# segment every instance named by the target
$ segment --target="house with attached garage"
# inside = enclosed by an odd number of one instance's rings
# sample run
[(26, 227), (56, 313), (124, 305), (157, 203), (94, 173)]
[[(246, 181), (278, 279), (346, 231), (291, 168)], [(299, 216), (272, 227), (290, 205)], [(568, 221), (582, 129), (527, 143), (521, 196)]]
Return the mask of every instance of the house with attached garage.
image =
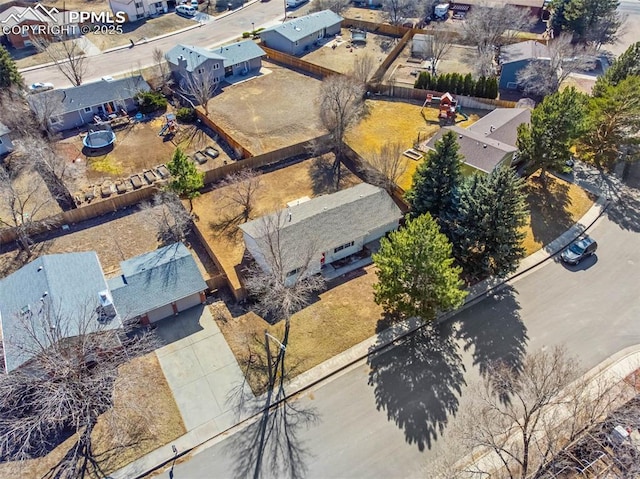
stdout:
[(428, 141), (424, 144), (423, 151), (435, 150), (435, 143), (448, 131), (452, 131), (456, 134), (460, 153), (465, 158), (463, 167), (469, 174), (477, 171), (488, 173), (503, 166), (514, 166), (517, 162), (517, 130), (519, 125), (530, 122), (531, 112), (530, 108), (497, 108), (467, 128), (463, 128), (456, 126), (448, 126), (441, 129)]
[(126, 16), (126, 21), (131, 22), (168, 12), (168, 4), (167, 0), (153, 1), (155, 0), (109, 0), (109, 6), (114, 15), (122, 11)]
[(533, 61), (550, 61), (550, 52), (547, 46), (534, 40), (530, 40), (501, 47), (499, 60), (500, 68), (499, 89), (516, 90), (521, 88), (518, 81), (518, 73)]
[(108, 78), (74, 87), (52, 90), (31, 95), (27, 98), (31, 108), (38, 117), (46, 117), (53, 131), (62, 131), (82, 126), (93, 121), (96, 116), (103, 118), (115, 114), (119, 114), (123, 111), (130, 113), (137, 110), (138, 104), (135, 98), (137, 93), (151, 90), (150, 85), (139, 75), (116, 80)]
[(108, 281), (114, 304), (123, 316), (130, 318), (138, 318), (142, 324), (149, 324), (179, 313), (204, 302), (207, 286), (189, 250), (180, 242), (129, 259), (120, 263), (121, 274)]
[(260, 70), (262, 63), (262, 58), (267, 55), (253, 40), (246, 40), (229, 45), (210, 49), (192, 46), (178, 45), (170, 50), (166, 55), (167, 62), (176, 81), (179, 85), (183, 85), (188, 78), (206, 75), (215, 84), (221, 83), (225, 77), (237, 75), (245, 75)]
[(73, 15), (68, 11), (60, 11), (54, 7), (49, 8), (39, 3), (34, 3), (33, 6), (27, 6), (13, 5), (0, 13), (0, 24), (2, 28), (0, 32), (0, 39), (9, 44), (14, 48), (19, 49), (34, 47), (38, 41), (54, 42), (79, 37), (81, 33), (80, 25), (73, 18), (78, 18), (77, 11)]
[(369, 184), (363, 183), (344, 190), (310, 199), (305, 198), (291, 202), (287, 208), (276, 213), (259, 218), (240, 225), (246, 248), (258, 265), (265, 271), (270, 271), (274, 260), (270, 256), (272, 239), (277, 233), (281, 258), (276, 258), (282, 265), (281, 269), (286, 278), (293, 277), (300, 273), (309, 276), (328, 270), (333, 270), (332, 263), (360, 252), (369, 245), (398, 227), (402, 214), (400, 209), (384, 189)]
[(268, 28), (260, 32), (260, 38), (265, 46), (291, 55), (299, 55), (314, 48), (321, 39), (340, 34), (341, 28), (342, 17), (330, 10), (325, 10), (320, 12), (314, 13), (287, 21), (276, 26)]
[[(122, 321), (113, 303), (101, 265), (95, 252), (74, 253), (46, 255), (34, 260), (0, 281), (0, 321), (2, 333), (5, 372), (9, 373), (30, 361), (41, 348), (51, 346), (54, 339), (60, 340), (84, 334), (122, 327)], [(55, 327), (55, 335), (49, 329)]]

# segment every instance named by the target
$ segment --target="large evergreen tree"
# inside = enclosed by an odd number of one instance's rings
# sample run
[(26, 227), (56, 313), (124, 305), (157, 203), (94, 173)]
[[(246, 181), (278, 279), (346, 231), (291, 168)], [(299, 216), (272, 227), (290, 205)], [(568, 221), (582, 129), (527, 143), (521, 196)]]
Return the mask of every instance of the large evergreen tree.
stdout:
[(569, 149), (573, 140), (579, 136), (583, 128), (583, 120), (587, 98), (573, 88), (567, 88), (561, 92), (555, 93), (546, 97), (532, 112), (530, 124), (523, 124), (518, 127), (518, 135), (517, 144), (521, 157), (525, 162), (527, 173), (531, 174), (540, 169), (540, 178), (544, 182), (546, 178), (545, 173), (550, 169), (560, 169), (569, 158), (571, 154)]
[(4, 46), (0, 45), (0, 88), (9, 88), (13, 86), (22, 86), (23, 82), (22, 78), (17, 68), (15, 63), (7, 50)]
[(633, 154), (640, 143), (637, 133), (640, 129), (640, 76), (632, 75), (615, 84), (604, 86), (600, 96), (593, 97), (589, 100), (586, 124), (586, 130), (579, 140), (577, 147), (580, 157), (593, 163), (600, 168), (611, 168), (620, 157), (625, 154)]
[(398, 314), (404, 317), (418, 317), (426, 322), (434, 320), (438, 313), (453, 309), (461, 305), (467, 293), (462, 288), (463, 283), (459, 277), (461, 269), (453, 265), (454, 261), (451, 255), (452, 245), (440, 231), (437, 224), (428, 213), (408, 221), (403, 229), (391, 233), (388, 239), (382, 238), (379, 252), (372, 256), (377, 268), (378, 281), (374, 286), (374, 300), (388, 312)]
[(203, 186), (204, 174), (197, 170), (196, 166), (180, 148), (177, 148), (174, 153), (172, 159), (167, 163), (167, 167), (172, 176), (171, 180), (169, 184), (169, 188), (178, 194), (189, 199), (190, 205), (190, 209), (192, 209), (192, 200), (200, 195), (199, 191)]
[(590, 43), (597, 47), (604, 44), (613, 43), (616, 39), (616, 33), (621, 23), (617, 10), (619, 4), (619, 0), (555, 0), (554, 5), (554, 15), (552, 23), (556, 35), (563, 31), (572, 32), (574, 39), (582, 43)]
[(412, 188), (407, 192), (406, 197), (412, 208), (413, 215), (417, 216), (428, 212), (437, 220), (441, 228), (446, 231), (446, 226), (449, 220), (455, 215), (457, 192), (461, 179), (461, 162), (463, 158), (459, 153), (459, 146), (454, 132), (450, 131), (441, 136), (443, 137), (435, 143), (435, 151), (430, 152), (419, 166), (414, 174)]
[(524, 237), (523, 228), (526, 223), (527, 214), (524, 190), (524, 181), (510, 168), (505, 167), (494, 170), (490, 175), (476, 174), (467, 180), (461, 189), (458, 218), (452, 233), (454, 249), (454, 255), (468, 277), (476, 279), (481, 279), (488, 276), (504, 276), (514, 271), (525, 253), (522, 243)]
[(617, 58), (606, 72), (598, 78), (592, 92), (593, 96), (604, 96), (605, 86), (612, 85), (616, 85), (630, 75), (640, 75), (640, 42), (636, 42), (630, 46), (626, 51)]

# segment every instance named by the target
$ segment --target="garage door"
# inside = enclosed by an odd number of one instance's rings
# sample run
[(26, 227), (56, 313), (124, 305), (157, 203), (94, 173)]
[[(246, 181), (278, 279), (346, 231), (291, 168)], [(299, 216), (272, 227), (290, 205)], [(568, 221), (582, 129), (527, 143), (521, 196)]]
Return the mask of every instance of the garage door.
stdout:
[(152, 323), (173, 315), (174, 314), (173, 309), (171, 304), (166, 305), (151, 311), (148, 313), (149, 321)]
[(200, 304), (200, 297), (199, 293), (197, 293), (177, 301), (176, 304), (179, 312), (181, 312), (192, 307)]

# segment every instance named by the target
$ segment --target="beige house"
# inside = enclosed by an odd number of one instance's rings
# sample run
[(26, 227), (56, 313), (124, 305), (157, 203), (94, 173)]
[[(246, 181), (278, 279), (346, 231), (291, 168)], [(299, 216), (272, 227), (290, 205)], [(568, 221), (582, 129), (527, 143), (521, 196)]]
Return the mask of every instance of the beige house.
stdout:
[(110, 7), (114, 15), (119, 12), (124, 12), (127, 17), (127, 21), (132, 22), (160, 14), (167, 13), (168, 9), (167, 0), (156, 1), (150, 0), (109, 0)]

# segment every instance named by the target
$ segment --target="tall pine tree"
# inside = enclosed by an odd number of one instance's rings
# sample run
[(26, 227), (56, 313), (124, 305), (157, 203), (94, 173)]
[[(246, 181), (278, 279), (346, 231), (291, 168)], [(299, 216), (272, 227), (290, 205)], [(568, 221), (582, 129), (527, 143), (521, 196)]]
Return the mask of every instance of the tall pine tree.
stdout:
[(22, 78), (17, 68), (15, 63), (7, 50), (4, 46), (0, 45), (0, 88), (9, 88), (13, 86), (21, 87), (23, 83)]
[(504, 276), (515, 271), (525, 252), (522, 242), (524, 238), (523, 228), (526, 224), (527, 214), (524, 189), (524, 181), (510, 168), (502, 167), (487, 175), (475, 174), (467, 180), (461, 189), (458, 217), (452, 232), (452, 239), (454, 246), (454, 255), (468, 277), (475, 279), (481, 279), (490, 276)]
[(457, 207), (457, 195), (462, 176), (461, 171), (461, 162), (464, 158), (459, 153), (459, 146), (454, 132), (448, 131), (435, 144), (435, 151), (430, 152), (419, 166), (414, 174), (412, 188), (406, 193), (406, 198), (412, 208), (412, 213), (416, 216), (429, 212), (447, 235), (448, 223), (455, 215)]
[(596, 84), (594, 85), (592, 93), (594, 97), (603, 97), (606, 87), (610, 85), (615, 86), (626, 78), (631, 75), (640, 75), (640, 41), (630, 45), (624, 53), (617, 58), (604, 74), (597, 78)]
[(382, 238), (379, 251), (372, 256), (377, 268), (378, 281), (374, 286), (374, 298), (377, 304), (382, 305), (385, 311), (395, 313), (405, 317), (418, 317), (427, 322), (436, 318), (437, 314), (460, 306), (466, 296), (460, 276), (461, 269), (453, 265), (454, 261), (451, 255), (452, 245), (440, 231), (436, 223), (428, 213), (407, 222), (405, 228), (391, 233), (388, 239)]

